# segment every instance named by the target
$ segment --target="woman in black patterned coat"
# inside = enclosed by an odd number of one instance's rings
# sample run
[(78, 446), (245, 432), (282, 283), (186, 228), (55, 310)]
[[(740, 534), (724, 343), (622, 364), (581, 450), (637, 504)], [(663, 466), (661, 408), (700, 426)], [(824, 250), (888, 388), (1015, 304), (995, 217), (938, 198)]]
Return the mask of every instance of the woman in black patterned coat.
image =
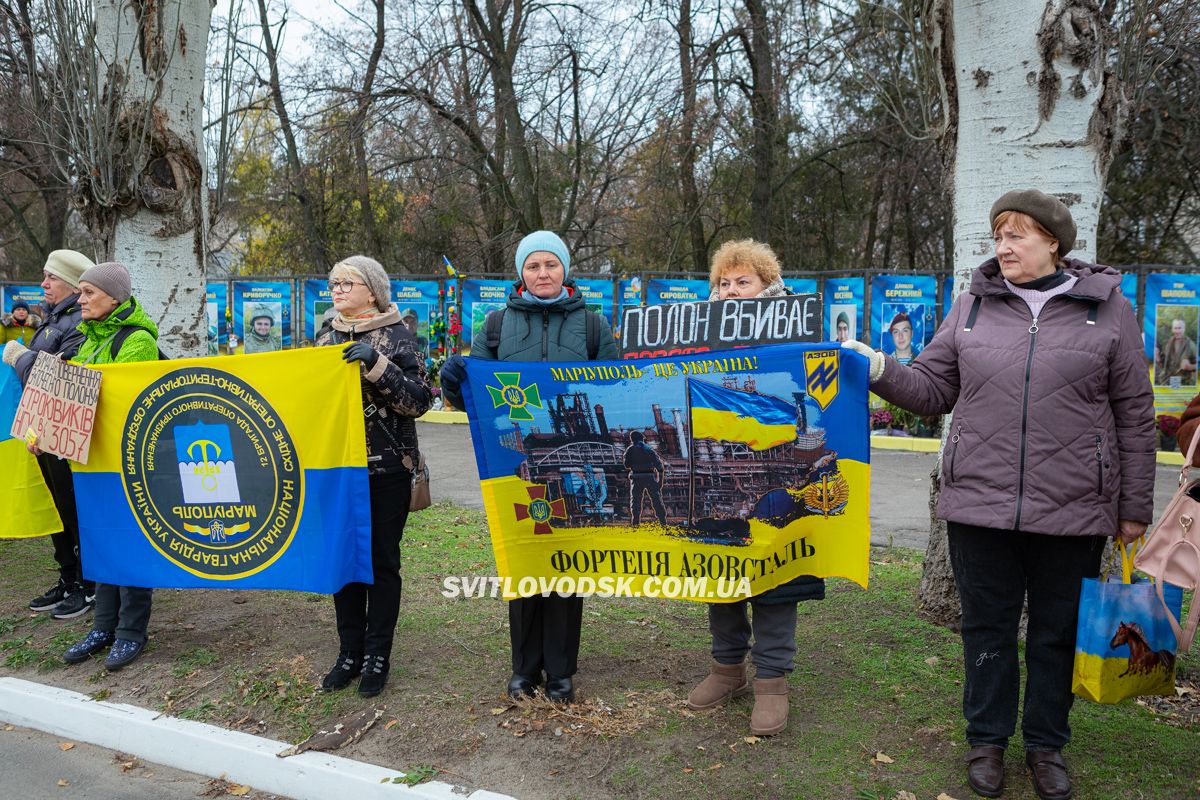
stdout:
[(342, 689), (360, 675), (359, 694), (365, 697), (377, 696), (386, 682), (401, 593), (400, 544), (408, 512), (413, 465), (418, 461), (418, 442), (414, 420), (429, 410), (433, 393), (417, 343), (391, 300), (390, 280), (380, 263), (370, 258), (356, 254), (338, 263), (331, 269), (329, 283), (336, 314), (317, 337), (315, 345), (344, 345), (344, 359), (361, 364), (371, 506), (373, 584), (349, 583), (334, 595), (340, 649), (336, 663), (321, 683), (325, 690)]

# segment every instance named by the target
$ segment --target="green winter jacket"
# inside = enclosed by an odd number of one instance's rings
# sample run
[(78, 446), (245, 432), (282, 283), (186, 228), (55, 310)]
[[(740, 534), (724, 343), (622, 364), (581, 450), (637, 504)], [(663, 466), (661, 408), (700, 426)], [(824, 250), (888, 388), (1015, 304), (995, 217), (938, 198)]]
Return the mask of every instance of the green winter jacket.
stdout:
[[(103, 321), (85, 320), (77, 328), (87, 336), (76, 355), (71, 359), (72, 363), (88, 363), (94, 365), (158, 360), (157, 325), (132, 296), (128, 301), (120, 305)], [(119, 329), (128, 326), (140, 327), (124, 340), (115, 359), (111, 355), (110, 341)]]
[(608, 323), (601, 317), (593, 322), (599, 333), (599, 345), (594, 359), (589, 356), (587, 344), (588, 315), (600, 316), (587, 309), (584, 299), (569, 279), (564, 283), (569, 296), (551, 304), (543, 305), (527, 298), (523, 283), (517, 281), (507, 301), (498, 342), (488, 342), (482, 330), (477, 340), (473, 340), (470, 356), (505, 361), (569, 361), (612, 360), (617, 358), (617, 348)]

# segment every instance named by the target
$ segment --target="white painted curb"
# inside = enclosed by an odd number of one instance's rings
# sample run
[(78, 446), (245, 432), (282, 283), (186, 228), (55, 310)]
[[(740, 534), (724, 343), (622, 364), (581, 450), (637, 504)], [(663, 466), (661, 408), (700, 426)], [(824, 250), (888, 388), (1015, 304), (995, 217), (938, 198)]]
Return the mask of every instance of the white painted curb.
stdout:
[(288, 796), (297, 800), (325, 800), (339, 796), (367, 800), (514, 800), (509, 796), (482, 790), (468, 794), (460, 787), (437, 781), (411, 786), (390, 782), (403, 772), (328, 754), (309, 751), (286, 759), (275, 756), (289, 744), (205, 724), (156, 714), (135, 706), (95, 701), (80, 693), (4, 676), (0, 681), (0, 721), (112, 749), (167, 766), (251, 786), (255, 790)]

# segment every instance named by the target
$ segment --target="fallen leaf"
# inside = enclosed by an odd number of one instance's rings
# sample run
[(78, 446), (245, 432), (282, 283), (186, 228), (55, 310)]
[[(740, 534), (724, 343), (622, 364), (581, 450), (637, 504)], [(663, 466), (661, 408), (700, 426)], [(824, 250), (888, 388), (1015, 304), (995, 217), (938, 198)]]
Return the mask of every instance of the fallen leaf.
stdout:
[(384, 725), (385, 730), (389, 730), (399, 724), (399, 719), (393, 719)]
[(690, 774), (694, 772), (694, 769), (689, 767), (685, 767), (682, 771), (686, 774)]
[(878, 763), (889, 764), (894, 763), (894, 759), (891, 758), (881, 751), (878, 751), (872, 761), (874, 763)]
[(891, 800), (917, 800), (917, 796), (912, 793), (905, 790), (900, 790)]
[(497, 707), (491, 709), (490, 712), (493, 715), (499, 715), (505, 713), (508, 709), (508, 707)]
[(235, 796), (245, 796), (251, 791), (251, 787), (245, 785), (231, 784), (227, 790), (227, 794)]
[(955, 800), (957, 799), (945, 793), (940, 793), (935, 800)]
[(936, 656), (925, 658), (925, 663), (930, 666), (934, 666), (939, 663), (940, 659)]
[(60, 742), (58, 746), (61, 751), (69, 751), (75, 747), (75, 743), (65, 742)]
[(69, 781), (65, 779), (59, 779), (56, 784), (60, 787), (66, 787), (70, 785)]
[(723, 764), (719, 763), (715, 763), (709, 767), (709, 771), (714, 771), (723, 768)]
[(761, 741), (760, 737), (754, 736), (746, 736), (748, 737), (743, 737), (743, 741), (750, 745), (756, 744)]

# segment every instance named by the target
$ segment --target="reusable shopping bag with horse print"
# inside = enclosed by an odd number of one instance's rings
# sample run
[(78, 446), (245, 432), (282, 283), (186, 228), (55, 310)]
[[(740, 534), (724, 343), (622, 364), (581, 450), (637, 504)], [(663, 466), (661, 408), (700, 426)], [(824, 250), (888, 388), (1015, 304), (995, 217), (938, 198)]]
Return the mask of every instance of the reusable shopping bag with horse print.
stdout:
[[(1151, 695), (1174, 695), (1176, 638), (1165, 608), (1153, 582), (1132, 576), (1132, 556), (1118, 544), (1122, 559), (1122, 581), (1110, 580), (1106, 577), (1082, 579), (1072, 688), (1076, 695), (1100, 703), (1116, 703), (1129, 697)], [(1178, 618), (1182, 602), (1182, 588), (1164, 583), (1163, 594), (1167, 606)]]

